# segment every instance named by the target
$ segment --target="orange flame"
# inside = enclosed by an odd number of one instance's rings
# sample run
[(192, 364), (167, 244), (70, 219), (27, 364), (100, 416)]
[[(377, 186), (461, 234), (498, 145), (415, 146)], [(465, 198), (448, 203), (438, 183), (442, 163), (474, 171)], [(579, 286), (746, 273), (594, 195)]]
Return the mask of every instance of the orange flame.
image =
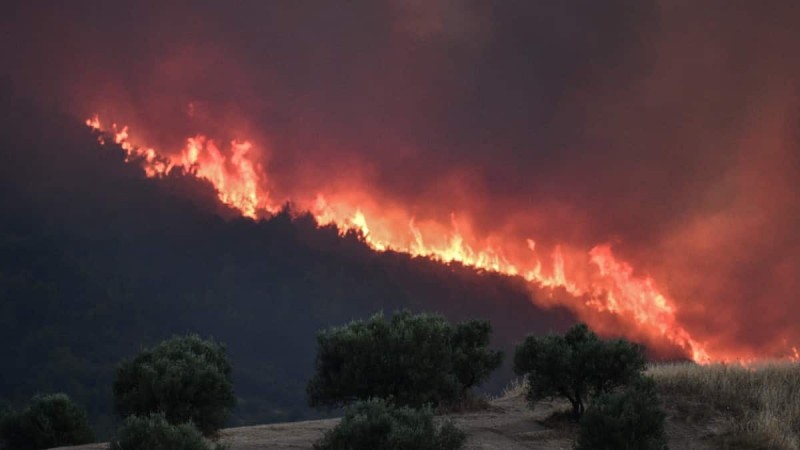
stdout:
[(99, 116), (95, 115), (84, 123), (98, 133), (98, 141), (104, 145), (106, 133), (112, 135), (115, 143), (119, 144), (126, 153), (126, 162), (140, 160), (147, 177), (158, 177), (165, 176), (178, 167), (188, 171), (203, 179), (208, 180), (216, 188), (219, 198), (223, 203), (239, 210), (244, 216), (255, 218), (258, 211), (274, 212), (278, 210), (271, 205), (268, 192), (263, 189), (264, 182), (259, 165), (250, 160), (248, 155), (253, 145), (247, 141), (231, 141), (229, 152), (223, 152), (218, 146), (216, 142), (201, 135), (186, 139), (186, 146), (170, 158), (164, 157), (153, 149), (134, 145), (130, 140), (129, 130), (128, 126), (119, 127), (113, 122), (109, 130), (102, 128)]
[[(609, 245), (597, 245), (587, 253), (571, 251), (569, 260), (561, 246), (556, 246), (545, 269), (536, 252), (536, 243), (532, 238), (518, 244), (498, 237), (481, 239), (472, 234), (468, 223), (451, 214), (451, 223), (446, 225), (432, 221), (419, 222), (402, 207), (371, 204), (347, 195), (318, 193), (308, 204), (294, 203), (312, 214), (320, 225), (334, 224), (342, 234), (351, 231), (358, 231), (367, 245), (378, 251), (393, 250), (449, 263), (456, 262), (479, 269), (520, 277), (541, 288), (563, 289), (580, 303), (565, 305), (579, 311), (587, 307), (589, 311), (614, 313), (634, 331), (654, 339), (664, 340), (681, 348), (697, 362), (737, 359), (731, 355), (720, 353), (710, 354), (704, 343), (696, 341), (678, 321), (674, 302), (661, 292), (653, 278), (637, 276), (630, 265), (615, 258)], [(101, 144), (109, 134), (126, 152), (128, 161), (138, 160), (148, 177), (162, 177), (179, 167), (209, 182), (215, 187), (222, 202), (239, 210), (245, 216), (255, 218), (261, 210), (274, 214), (283, 202), (275, 203), (265, 188), (266, 180), (263, 168), (253, 159), (253, 144), (248, 141), (232, 141), (228, 149), (222, 149), (212, 140), (200, 135), (187, 139), (184, 147), (167, 155), (131, 143), (128, 126), (103, 128), (98, 115), (86, 120), (86, 125), (97, 131)], [(527, 251), (527, 257), (511, 256), (520, 254), (519, 248)], [(794, 347), (794, 358), (800, 357)]]

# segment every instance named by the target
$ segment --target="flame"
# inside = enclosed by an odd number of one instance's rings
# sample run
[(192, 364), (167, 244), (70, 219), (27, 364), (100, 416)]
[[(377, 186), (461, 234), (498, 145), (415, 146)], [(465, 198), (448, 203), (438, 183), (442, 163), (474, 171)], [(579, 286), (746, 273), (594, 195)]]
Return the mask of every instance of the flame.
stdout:
[(223, 151), (216, 142), (202, 135), (187, 138), (185, 147), (169, 157), (165, 157), (152, 148), (135, 145), (130, 141), (129, 126), (118, 127), (114, 122), (108, 130), (103, 128), (98, 114), (85, 121), (86, 125), (98, 133), (98, 142), (105, 144), (106, 135), (111, 135), (113, 139), (126, 153), (126, 162), (140, 160), (147, 177), (160, 177), (168, 175), (176, 168), (180, 168), (210, 182), (216, 188), (219, 198), (223, 203), (239, 210), (244, 216), (255, 218), (258, 211), (275, 212), (279, 209), (270, 203), (269, 193), (261, 187), (265, 184), (259, 165), (249, 158), (252, 143), (248, 141), (231, 141), (229, 150)]
[[(666, 341), (681, 348), (697, 362), (741, 360), (742, 355), (708, 351), (706, 343), (697, 341), (678, 321), (675, 303), (665, 294), (651, 277), (637, 275), (631, 265), (616, 258), (608, 244), (598, 245), (585, 252), (558, 245), (544, 262), (538, 257), (536, 241), (530, 238), (521, 242), (510, 242), (501, 236), (477, 237), (471, 230), (469, 221), (461, 220), (453, 213), (449, 224), (418, 220), (401, 206), (340, 192), (318, 193), (308, 202), (296, 199), (287, 199), (311, 213), (320, 225), (335, 225), (341, 234), (353, 231), (360, 233), (365, 243), (377, 251), (391, 250), (434, 259), (446, 263), (458, 263), (478, 269), (522, 277), (534, 287), (567, 291), (574, 303), (565, 305), (579, 312), (610, 313), (620, 318), (630, 329), (624, 332), (646, 336), (659, 342)], [(254, 158), (253, 143), (246, 141), (231, 141), (228, 148), (220, 148), (216, 142), (201, 135), (188, 138), (184, 147), (168, 153), (160, 153), (152, 148), (133, 144), (128, 126), (104, 128), (96, 115), (86, 121), (86, 125), (95, 130), (102, 144), (108, 135), (127, 152), (126, 161), (138, 161), (148, 177), (162, 177), (179, 168), (208, 181), (216, 188), (220, 201), (237, 209), (245, 216), (255, 218), (262, 212), (275, 213), (284, 202), (275, 202), (266, 189), (267, 181), (264, 169)], [(795, 359), (800, 358), (796, 346), (793, 354)]]

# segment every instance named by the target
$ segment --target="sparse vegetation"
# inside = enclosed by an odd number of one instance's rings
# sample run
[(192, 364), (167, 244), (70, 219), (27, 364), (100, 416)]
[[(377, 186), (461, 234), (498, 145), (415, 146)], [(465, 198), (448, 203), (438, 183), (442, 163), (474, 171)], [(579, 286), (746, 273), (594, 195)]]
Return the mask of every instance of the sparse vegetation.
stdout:
[(315, 373), (308, 384), (307, 391), (311, 406), (340, 406), (356, 400), (364, 400), (375, 397), (388, 399), (398, 405), (408, 406), (437, 405), (463, 400), (470, 388), (482, 382), (502, 362), (502, 353), (488, 348), (491, 327), (487, 321), (470, 321), (453, 326), (440, 316), (427, 314), (413, 315), (407, 312), (397, 312), (387, 321), (381, 314), (364, 321), (356, 321), (344, 326), (321, 331), (317, 336), (318, 348)]
[(382, 399), (372, 399), (355, 404), (348, 408), (343, 419), (336, 427), (329, 431), (313, 446), (317, 450), (372, 450), (376, 449), (419, 450), (456, 450), (462, 447), (466, 439), (465, 434), (449, 422), (437, 426), (434, 421), (433, 413), (430, 407), (416, 409), (395, 406)]
[(525, 377), (521, 377), (517, 376), (519, 377), (512, 378), (510, 382), (504, 387), (501, 393), (497, 396), (492, 399), (496, 400), (517, 397), (526, 397), (528, 390), (527, 382)]
[(488, 398), (481, 394), (476, 394), (470, 393), (456, 401), (444, 403), (435, 408), (435, 414), (439, 415), (452, 414), (459, 414), (482, 411), (488, 410), (490, 407), (490, 403)]
[(86, 412), (72, 401), (66, 394), (54, 394), (34, 397), (26, 408), (19, 412), (7, 411), (0, 418), (0, 448), (6, 448), (18, 450), (35, 449), (42, 449), (60, 446), (90, 443), (95, 439), (88, 423)]
[(132, 360), (127, 360), (120, 364), (113, 387), (116, 409), (123, 418), (132, 415), (145, 416), (151, 413), (162, 413), (170, 423), (179, 424), (191, 421), (206, 435), (210, 435), (223, 426), (230, 410), (236, 404), (231, 379), (231, 369), (224, 347), (212, 340), (204, 340), (195, 335), (183, 337), (175, 337), (163, 342), (151, 349), (145, 349)]
[(707, 428), (704, 432), (717, 447), (731, 448), (796, 450), (800, 448), (800, 364), (787, 362), (747, 366), (718, 364), (703, 366), (690, 363), (655, 365), (647, 371), (654, 379), (672, 420), (685, 422), (694, 426)]
[(181, 424), (171, 424), (163, 414), (151, 414), (143, 417), (135, 416), (129, 416), (119, 430), (117, 438), (111, 442), (110, 450), (223, 450), (223, 446), (211, 442), (204, 438), (200, 431), (190, 422)]
[(629, 386), (595, 397), (580, 422), (580, 429), (575, 450), (663, 450), (668, 447), (664, 428), (665, 415), (661, 407), (655, 384), (651, 378), (641, 377)]
[(595, 395), (609, 392), (618, 387), (626, 385), (637, 379), (646, 366), (646, 361), (641, 346), (622, 339), (603, 341), (584, 324), (578, 324), (567, 331), (566, 335), (528, 336), (516, 349), (514, 360), (514, 372), (525, 377), (528, 385), (527, 398), (532, 406), (542, 399), (559, 397), (567, 399), (571, 404), (573, 418), (577, 420), (583, 415), (587, 402)]

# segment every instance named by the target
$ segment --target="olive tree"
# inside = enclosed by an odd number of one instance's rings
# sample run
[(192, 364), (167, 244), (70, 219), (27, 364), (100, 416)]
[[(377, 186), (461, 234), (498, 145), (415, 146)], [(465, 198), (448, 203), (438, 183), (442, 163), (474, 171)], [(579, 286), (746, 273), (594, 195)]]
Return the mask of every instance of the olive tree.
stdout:
[(452, 345), (453, 370), (462, 390), (461, 396), (465, 395), (467, 390), (486, 380), (492, 372), (500, 366), (503, 360), (503, 353), (489, 348), (492, 330), (491, 324), (484, 320), (473, 320), (457, 324), (453, 330)]
[(195, 335), (174, 337), (152, 348), (142, 350), (134, 359), (124, 361), (119, 365), (113, 385), (114, 400), (117, 412), (124, 418), (130, 415), (145, 416), (151, 413), (162, 413), (170, 423), (179, 424), (192, 421), (205, 435), (212, 434), (224, 425), (230, 410), (236, 403), (231, 380), (231, 367), (224, 347), (212, 340), (204, 340)]
[(578, 324), (567, 331), (565, 335), (529, 336), (516, 348), (514, 359), (514, 370), (517, 374), (525, 377), (529, 387), (527, 397), (531, 405), (543, 399), (559, 397), (567, 399), (571, 404), (573, 417), (577, 420), (583, 415), (588, 401), (594, 395), (609, 392), (617, 387), (626, 385), (637, 379), (645, 369), (646, 361), (642, 346), (622, 339), (602, 340), (584, 324)]
[(440, 316), (427, 314), (416, 315), (404, 311), (395, 313), (389, 321), (380, 314), (366, 320), (352, 322), (345, 326), (322, 330), (317, 336), (318, 347), (315, 372), (308, 384), (307, 391), (312, 406), (341, 406), (356, 400), (364, 400), (374, 397), (389, 399), (398, 405), (419, 406), (426, 404), (436, 405), (461, 399), (470, 388), (479, 384), (502, 362), (502, 353), (488, 348), (491, 331), (490, 323), (482, 321), (470, 321), (453, 326)]
[(646, 377), (641, 377), (630, 385), (612, 392), (601, 394), (593, 399), (581, 421), (576, 450), (664, 450), (668, 447), (664, 428), (665, 414), (661, 407), (654, 380)]
[(0, 448), (22, 449), (41, 449), (61, 446), (85, 444), (94, 441), (93, 433), (89, 426), (86, 411), (73, 402), (65, 393), (35, 396), (23, 410), (18, 412), (9, 411), (0, 418)]
[(463, 447), (467, 436), (449, 421), (436, 425), (431, 407), (417, 409), (396, 406), (381, 399), (370, 399), (347, 408), (344, 418), (332, 429), (327, 432), (314, 446), (315, 450), (363, 450), (386, 449), (421, 450), (457, 450)]
[(224, 446), (210, 442), (202, 434), (192, 423), (174, 424), (169, 422), (162, 413), (155, 413), (145, 416), (129, 416), (118, 431), (116, 437), (109, 446), (110, 450), (224, 450)]

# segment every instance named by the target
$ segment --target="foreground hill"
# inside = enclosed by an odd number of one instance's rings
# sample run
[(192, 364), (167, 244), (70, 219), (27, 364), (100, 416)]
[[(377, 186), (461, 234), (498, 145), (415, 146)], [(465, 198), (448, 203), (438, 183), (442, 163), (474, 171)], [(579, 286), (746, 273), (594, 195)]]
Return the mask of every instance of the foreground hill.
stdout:
[[(800, 364), (796, 362), (753, 366), (721, 365), (701, 366), (690, 363), (654, 366), (647, 372), (656, 380), (667, 417), (666, 426), (670, 450), (738, 449), (743, 450), (797, 450), (800, 445)], [(570, 409), (566, 402), (540, 402), (533, 411), (526, 406), (523, 387), (518, 386), (507, 390), (502, 397), (492, 400), (486, 410), (445, 416), (452, 419), (468, 436), (466, 450), (570, 449), (577, 432), (576, 426), (561, 413)], [(321, 420), (232, 428), (222, 431), (222, 441), (230, 446), (230, 450), (283, 449), (310, 449), (315, 441), (336, 424), (338, 419)], [(108, 448), (106, 443), (67, 448), (74, 450), (99, 450)]]
[[(468, 437), (465, 450), (520, 450), (529, 449), (546, 450), (571, 448), (576, 431), (575, 427), (565, 420), (554, 419), (553, 414), (569, 407), (565, 402), (542, 402), (534, 411), (528, 408), (521, 391), (517, 390), (501, 398), (490, 401), (488, 410), (445, 416), (454, 420), (458, 427), (465, 431)], [(337, 423), (338, 419), (321, 420), (232, 428), (222, 431), (222, 442), (228, 445), (230, 450), (260, 450), (311, 449), (314, 442)], [(671, 449), (699, 449), (714, 448), (703, 445), (687, 445), (694, 436), (688, 429), (669, 426)], [(107, 444), (91, 445), (61, 448), (73, 450), (106, 450)]]
[[(477, 412), (449, 415), (468, 436), (466, 449), (493, 449), (500, 450), (569, 448), (571, 441), (570, 437), (573, 430), (567, 429), (554, 429), (543, 424), (546, 418), (563, 405), (559, 403), (544, 403), (535, 410), (528, 409), (520, 392), (515, 392), (502, 398), (491, 401), (487, 410)], [(336, 424), (339, 419), (326, 419), (321, 420), (232, 428), (222, 431), (222, 441), (229, 446), (230, 450), (249, 450), (310, 449), (315, 441)], [(107, 444), (93, 444), (84, 446), (62, 447), (62, 449), (81, 450), (99, 450), (107, 448)]]

